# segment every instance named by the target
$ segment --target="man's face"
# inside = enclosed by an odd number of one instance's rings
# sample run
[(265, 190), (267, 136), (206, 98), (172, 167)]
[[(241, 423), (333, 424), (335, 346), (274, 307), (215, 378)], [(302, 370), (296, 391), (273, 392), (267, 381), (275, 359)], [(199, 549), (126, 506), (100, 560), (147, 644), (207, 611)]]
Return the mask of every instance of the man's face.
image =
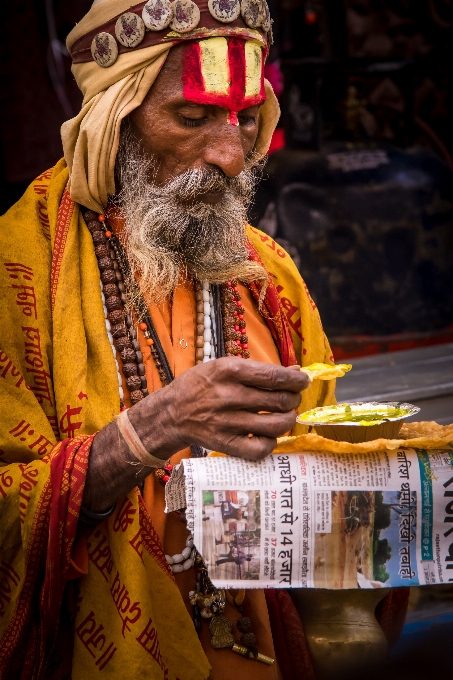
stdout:
[[(193, 169), (218, 169), (228, 177), (235, 177), (244, 170), (246, 157), (253, 149), (258, 133), (258, 119), (259, 105), (238, 111), (238, 126), (231, 125), (228, 119), (230, 113), (220, 106), (196, 104), (187, 100), (183, 93), (183, 70), (184, 44), (171, 49), (161, 72), (140, 107), (133, 111), (129, 117), (134, 135), (142, 144), (144, 150), (154, 161), (153, 181), (159, 185), (164, 184), (186, 171)], [(222, 191), (200, 194), (200, 201), (213, 204), (222, 201)]]
[[(236, 70), (237, 79), (223, 78), (227, 93), (221, 101), (232, 110), (216, 105), (216, 99), (207, 99), (214, 103), (204, 104), (212, 90), (204, 87), (214, 81), (202, 78), (202, 88), (192, 81), (188, 96), (184, 95), (189, 75), (198, 74), (192, 63), (187, 61), (185, 46), (172, 48), (162, 70), (142, 105), (131, 114), (123, 127), (116, 163), (117, 191), (116, 201), (124, 221), (122, 236), (132, 271), (139, 278), (142, 291), (157, 302), (170, 295), (183, 274), (214, 283), (221, 283), (237, 277), (241, 281), (266, 280), (266, 274), (261, 265), (249, 260), (246, 233), (247, 212), (263, 165), (254, 160), (253, 150), (258, 132), (258, 106), (243, 108), (242, 83), (247, 82), (244, 93), (252, 92), (246, 103), (263, 102), (264, 96), (258, 59), (254, 59), (255, 71)], [(224, 67), (226, 62), (211, 60), (209, 66), (216, 76), (215, 66)]]

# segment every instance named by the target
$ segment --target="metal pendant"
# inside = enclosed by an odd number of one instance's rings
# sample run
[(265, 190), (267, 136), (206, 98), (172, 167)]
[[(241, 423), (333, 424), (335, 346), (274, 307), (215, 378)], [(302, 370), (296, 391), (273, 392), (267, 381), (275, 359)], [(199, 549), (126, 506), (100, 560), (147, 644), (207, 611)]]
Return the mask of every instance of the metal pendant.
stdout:
[(231, 632), (232, 628), (232, 625), (228, 618), (222, 615), (217, 615), (212, 618), (209, 628), (212, 635), (211, 644), (215, 649), (227, 648), (233, 646), (235, 642), (234, 638)]

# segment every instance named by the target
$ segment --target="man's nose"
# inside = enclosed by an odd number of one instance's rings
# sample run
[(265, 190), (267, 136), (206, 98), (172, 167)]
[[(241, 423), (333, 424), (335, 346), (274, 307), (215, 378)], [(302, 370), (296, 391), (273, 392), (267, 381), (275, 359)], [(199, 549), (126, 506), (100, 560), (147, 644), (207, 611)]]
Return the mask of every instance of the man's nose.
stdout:
[(223, 126), (209, 137), (206, 144), (204, 156), (204, 160), (207, 165), (218, 167), (227, 177), (235, 177), (243, 171), (245, 163), (245, 156), (242, 143), (240, 126), (232, 126), (225, 121)]

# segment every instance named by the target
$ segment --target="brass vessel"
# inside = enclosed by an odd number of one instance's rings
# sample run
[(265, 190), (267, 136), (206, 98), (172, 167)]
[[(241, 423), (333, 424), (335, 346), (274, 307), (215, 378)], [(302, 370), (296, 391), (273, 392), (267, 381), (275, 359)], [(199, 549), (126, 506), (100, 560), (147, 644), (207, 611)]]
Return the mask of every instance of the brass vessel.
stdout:
[(371, 669), (375, 670), (386, 663), (387, 655), (387, 642), (374, 614), (377, 605), (387, 593), (389, 589), (379, 588), (375, 589), (340, 590), (296, 589), (289, 591), (303, 624), (317, 680), (329, 680), (346, 677), (357, 678), (359, 672)]

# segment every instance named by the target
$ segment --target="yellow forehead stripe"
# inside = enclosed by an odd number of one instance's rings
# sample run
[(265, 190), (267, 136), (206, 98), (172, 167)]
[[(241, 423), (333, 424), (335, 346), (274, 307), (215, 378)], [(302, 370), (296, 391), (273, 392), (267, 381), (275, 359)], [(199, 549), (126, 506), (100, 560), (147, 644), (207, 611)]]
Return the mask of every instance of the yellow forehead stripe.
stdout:
[(201, 71), (205, 85), (206, 92), (227, 95), (229, 91), (230, 79), (228, 59), (228, 42), (226, 38), (222, 37), (216, 37), (206, 40), (200, 41), (200, 51)]
[(261, 89), (262, 56), (262, 50), (260, 45), (258, 42), (250, 41), (245, 41), (245, 51), (246, 74), (245, 79), (245, 97), (255, 96), (259, 94)]

